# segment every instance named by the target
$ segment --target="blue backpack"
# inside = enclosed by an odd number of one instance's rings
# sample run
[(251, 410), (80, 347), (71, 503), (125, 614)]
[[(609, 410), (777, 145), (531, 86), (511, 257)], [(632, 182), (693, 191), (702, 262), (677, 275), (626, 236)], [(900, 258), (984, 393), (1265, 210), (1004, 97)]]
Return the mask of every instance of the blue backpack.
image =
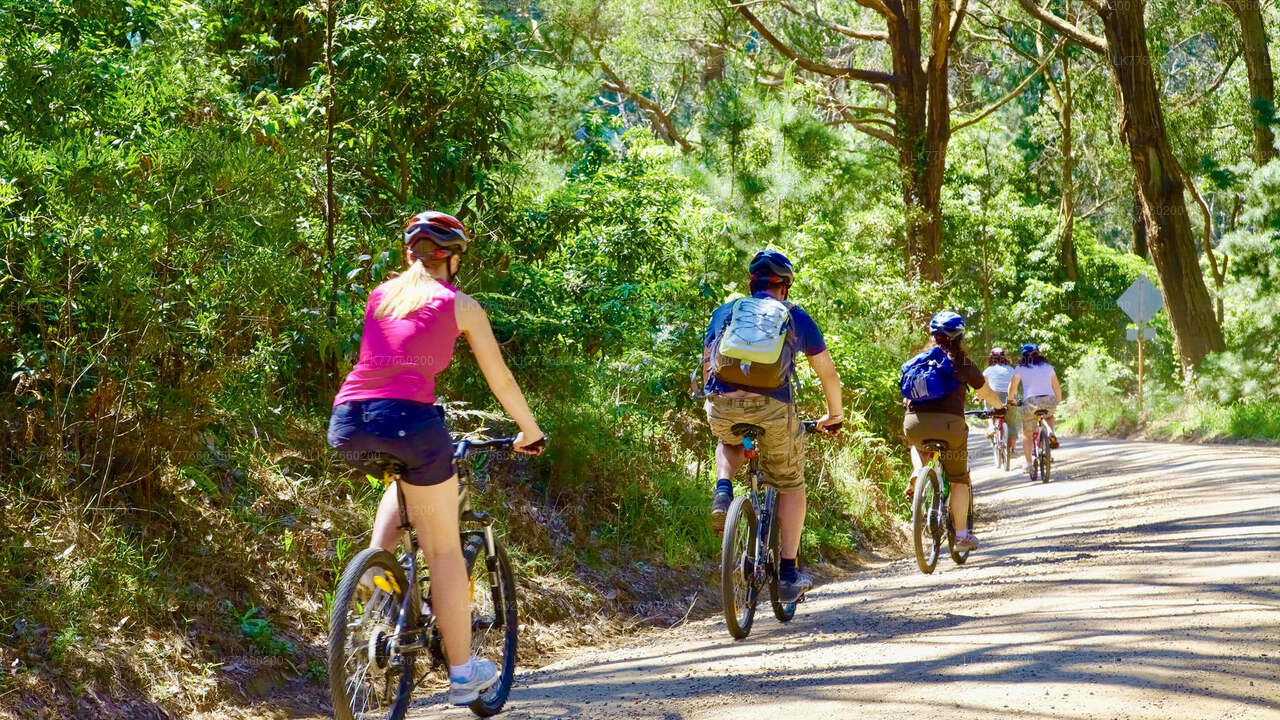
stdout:
[(903, 397), (913, 402), (922, 403), (940, 400), (956, 389), (959, 384), (953, 363), (942, 348), (934, 347), (920, 353), (902, 365), (901, 369), (900, 390)]

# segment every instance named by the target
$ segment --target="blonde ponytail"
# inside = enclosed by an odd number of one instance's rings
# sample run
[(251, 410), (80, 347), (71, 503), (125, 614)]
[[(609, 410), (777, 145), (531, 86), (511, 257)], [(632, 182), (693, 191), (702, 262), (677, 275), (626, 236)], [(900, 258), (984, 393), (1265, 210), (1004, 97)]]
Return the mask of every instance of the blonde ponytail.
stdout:
[(401, 319), (424, 306), (435, 296), (436, 286), (440, 283), (430, 270), (420, 261), (414, 261), (406, 271), (382, 285), (383, 295), (375, 314), (375, 318), (380, 319), (386, 318)]

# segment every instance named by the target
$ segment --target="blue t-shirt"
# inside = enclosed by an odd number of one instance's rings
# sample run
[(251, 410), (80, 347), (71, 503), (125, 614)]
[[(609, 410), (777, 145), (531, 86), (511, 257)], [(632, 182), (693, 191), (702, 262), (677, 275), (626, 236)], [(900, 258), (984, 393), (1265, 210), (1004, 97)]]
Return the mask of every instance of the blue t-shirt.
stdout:
[[(827, 349), (823, 335), (813, 319), (802, 309), (794, 305), (789, 309), (794, 340), (790, 336), (783, 352), (791, 352), (793, 356), (801, 351), (807, 356), (812, 356), (823, 352)], [(738, 387), (720, 381), (712, 375), (704, 387), (707, 395), (728, 393), (738, 389), (768, 396), (787, 403), (792, 403), (791, 383), (789, 382), (774, 390), (762, 391), (758, 389)], [(734, 303), (732, 301), (721, 306), (714, 311), (704, 338), (704, 363), (710, 356), (710, 349), (720, 340), (720, 336), (727, 324)], [(762, 291), (752, 294), (756, 298), (772, 297), (766, 292)]]

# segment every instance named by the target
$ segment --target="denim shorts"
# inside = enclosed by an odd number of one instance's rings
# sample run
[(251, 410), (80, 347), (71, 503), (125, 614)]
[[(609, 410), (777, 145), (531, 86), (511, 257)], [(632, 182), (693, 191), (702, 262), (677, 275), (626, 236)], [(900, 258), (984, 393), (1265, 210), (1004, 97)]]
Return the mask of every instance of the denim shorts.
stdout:
[(445, 423), (443, 410), (439, 406), (403, 399), (350, 400), (333, 408), (328, 433), (328, 442), (345, 462), (369, 475), (380, 476), (383, 471), (377, 460), (390, 455), (404, 465), (403, 481), (411, 485), (430, 486), (444, 482), (454, 475), (452, 440)]

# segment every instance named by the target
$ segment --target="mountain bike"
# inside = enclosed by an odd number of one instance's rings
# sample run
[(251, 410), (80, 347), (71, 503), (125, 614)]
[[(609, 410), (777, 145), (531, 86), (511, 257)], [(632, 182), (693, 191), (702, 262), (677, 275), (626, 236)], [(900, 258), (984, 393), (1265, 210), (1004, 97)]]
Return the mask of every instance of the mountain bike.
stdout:
[(1033, 436), (1031, 478), (1033, 482), (1038, 478), (1043, 483), (1049, 483), (1052, 460), (1050, 441), (1051, 431), (1046, 421), (1049, 411), (1042, 409), (1036, 409), (1035, 414), (1037, 425)]
[[(757, 442), (765, 433), (764, 428), (748, 423), (735, 423), (730, 430), (743, 440), (744, 453), (748, 461), (749, 491), (735, 498), (727, 512), (722, 545), (721, 590), (725, 618), (730, 635), (738, 640), (747, 637), (753, 624), (760, 592), (767, 584), (774, 616), (781, 622), (788, 622), (794, 615), (797, 604), (803, 600), (803, 594), (793, 602), (783, 602), (780, 591), (780, 530), (776, 521), (777, 489), (765, 484), (759, 465)], [(804, 432), (818, 433), (817, 421), (803, 421)], [(830, 426), (833, 432), (840, 430), (841, 424)]]
[[(328, 645), (328, 669), (334, 714), (337, 720), (402, 720), (410, 704), (414, 690), (436, 668), (447, 671), (447, 662), (430, 604), (429, 577), (419, 562), (418, 541), (410, 523), (400, 481), (404, 466), (386, 455), (374, 462), (384, 470), (385, 481), (396, 483), (402, 539), (399, 556), (378, 548), (365, 549), (348, 562), (334, 597)], [(514, 437), (485, 440), (463, 440), (453, 443), (459, 482), (460, 539), (469, 579), (472, 615), (472, 653), (494, 660), (500, 673), (497, 682), (468, 707), (477, 715), (485, 718), (501, 711), (512, 687), (518, 640), (518, 618), (515, 576), (508, 556), (494, 530), (491, 517), (470, 507), (471, 463), (466, 461), (473, 450), (513, 448)], [(416, 670), (420, 656), (429, 666), (419, 675)], [(371, 571), (374, 588), (362, 584), (362, 579)]]
[[(940, 456), (950, 448), (946, 440), (930, 439), (923, 443), (926, 450), (923, 464), (913, 477), (912, 506), (912, 534), (917, 564), (922, 573), (931, 574), (936, 567), (944, 538), (953, 561), (959, 565), (965, 564), (969, 555), (969, 550), (957, 550), (955, 542), (955, 531), (949, 508), (950, 486)], [(964, 415), (991, 418), (1005, 414), (1003, 410), (988, 410), (966, 411)], [(971, 486), (969, 507), (966, 514), (966, 524), (972, 532), (972, 510), (975, 503)]]
[(991, 418), (993, 432), (990, 438), (993, 451), (993, 459), (996, 470), (1010, 470), (1010, 459), (1007, 424), (1003, 415), (996, 415)]

